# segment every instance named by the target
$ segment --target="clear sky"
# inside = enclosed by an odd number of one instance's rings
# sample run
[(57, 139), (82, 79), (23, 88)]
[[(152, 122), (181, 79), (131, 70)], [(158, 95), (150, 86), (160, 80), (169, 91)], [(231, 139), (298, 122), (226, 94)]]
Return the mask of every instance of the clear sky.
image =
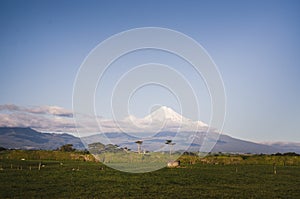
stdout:
[[(173, 29), (181, 32), (193, 38), (205, 48), (218, 66), (225, 85), (227, 98), (227, 114), (224, 129), (224, 133), (240, 138), (256, 141), (293, 141), (300, 142), (300, 132), (298, 124), (300, 123), (300, 63), (300, 5), (299, 1), (179, 1), (173, 0), (167, 1), (61, 1), (55, 0), (31, 1), (0, 0), (0, 104), (15, 104), (25, 106), (54, 105), (72, 109), (72, 90), (77, 71), (84, 59), (93, 48), (102, 41), (114, 34), (133, 28), (153, 26)], [(140, 116), (147, 113), (135, 110), (136, 114)], [(138, 105), (141, 111), (143, 103)], [(150, 93), (152, 88), (148, 88)]]

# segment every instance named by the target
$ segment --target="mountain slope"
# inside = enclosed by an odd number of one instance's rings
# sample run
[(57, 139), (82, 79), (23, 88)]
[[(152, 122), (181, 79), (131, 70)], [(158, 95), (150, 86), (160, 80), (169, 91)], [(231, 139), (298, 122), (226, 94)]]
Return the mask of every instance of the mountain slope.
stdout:
[[(179, 150), (187, 149), (187, 151), (198, 152), (202, 145), (205, 145), (204, 138), (208, 142), (212, 142), (216, 144), (213, 147), (211, 152), (236, 153), (247, 153), (258, 154), (262, 153), (267, 154), (279, 153), (292, 152), (300, 153), (300, 147), (294, 147), (292, 151), (285, 148), (278, 147), (266, 145), (238, 139), (231, 137), (227, 135), (222, 135), (216, 140), (215, 136), (213, 136), (204, 132), (198, 132), (196, 137), (193, 132), (184, 132), (189, 135), (185, 136), (190, 137), (194, 136), (193, 141), (190, 145), (180, 138), (176, 137), (176, 132), (160, 132), (155, 135), (149, 138), (141, 139), (143, 141), (142, 147), (146, 150), (151, 151), (160, 149), (162, 150), (166, 150), (165, 145), (166, 147), (165, 140), (171, 140), (175, 143), (174, 147), (174, 151)], [(83, 137), (84, 142), (88, 144), (99, 142), (106, 144), (116, 144), (120, 146), (129, 148), (133, 150), (137, 150), (137, 145), (135, 142), (140, 139), (140, 138), (129, 135), (125, 133), (119, 133), (102, 133), (101, 134)], [(206, 150), (201, 152), (207, 152)]]
[(41, 133), (30, 128), (12, 127), (0, 127), (0, 146), (5, 148), (20, 149), (42, 149), (49, 150), (56, 149), (65, 144), (73, 144), (73, 147), (79, 149), (83, 149), (84, 147), (80, 139), (69, 134), (42, 133)]
[[(131, 121), (141, 127), (141, 131), (138, 133), (134, 133), (129, 130), (125, 133), (119, 132), (104, 132), (100, 134), (86, 137), (83, 137), (84, 142), (88, 144), (95, 142), (101, 142), (107, 144), (116, 144), (122, 147), (127, 147), (136, 150), (137, 146), (135, 142), (137, 140), (143, 140), (143, 146), (145, 150), (153, 151), (154, 150), (165, 150), (165, 140), (173, 140), (175, 143), (174, 150), (182, 150), (199, 151), (199, 149), (209, 152), (205, 150), (212, 150), (212, 152), (252, 153), (270, 153), (283, 152), (280, 148), (255, 143), (237, 139), (231, 137), (226, 135), (219, 135), (214, 132), (206, 132), (208, 125), (200, 121), (194, 121), (184, 117), (170, 108), (162, 105), (161, 107), (152, 112), (147, 116), (143, 118), (137, 118), (133, 116), (126, 118), (124, 124), (127, 125), (126, 122)], [(152, 132), (148, 129), (157, 130), (150, 136), (144, 136), (145, 132)]]
[(104, 123), (109, 131), (106, 131), (89, 136), (79, 138), (68, 134), (42, 133), (36, 131), (30, 128), (17, 128), (0, 127), (0, 146), (7, 148), (34, 149), (55, 149), (65, 144), (73, 144), (74, 148), (84, 149), (81, 139), (86, 145), (98, 142), (105, 144), (111, 144), (129, 148), (133, 150), (137, 150), (136, 140), (143, 140), (143, 149), (150, 151), (164, 151), (169, 149), (165, 145), (166, 140), (172, 140), (174, 151), (181, 150), (208, 152), (213, 152), (246, 153), (278, 153), (293, 152), (300, 153), (300, 144), (279, 143), (275, 144), (259, 144), (234, 138), (227, 135), (219, 134), (216, 132), (207, 132), (208, 126), (200, 121), (194, 121), (184, 117), (168, 107), (163, 106), (143, 118), (138, 118), (131, 116), (119, 123), (123, 125), (124, 134), (120, 129), (114, 127), (115, 124), (108, 120)]
[[(198, 151), (203, 143), (203, 139), (206, 135), (208, 140), (216, 143), (211, 152), (248, 153), (265, 153), (267, 154), (281, 152), (279, 153), (292, 152), (300, 153), (300, 144), (295, 144), (290, 147), (286, 143), (283, 148), (279, 145), (270, 146), (265, 144), (260, 144), (233, 138), (227, 135), (221, 135), (217, 141), (214, 137), (201, 132), (199, 132), (189, 148), (185, 142), (180, 139), (175, 141), (176, 132), (162, 131), (152, 137), (144, 139), (143, 148), (150, 151), (159, 148), (166, 150), (165, 146), (165, 141), (171, 139), (176, 143), (174, 146), (174, 150), (180, 150), (184, 148), (188, 148), (188, 151)], [(42, 149), (49, 150), (56, 149), (65, 144), (73, 144), (74, 147), (78, 149), (84, 149), (84, 146), (79, 138), (68, 134), (42, 133), (36, 131), (30, 128), (22, 128), (0, 127), (0, 146), (5, 148), (28, 149)], [(98, 142), (102, 142), (103, 140), (107, 140), (122, 147), (127, 147), (133, 150), (137, 150), (137, 146), (135, 142), (139, 138), (129, 134), (116, 132), (117, 133), (103, 133), (81, 138), (87, 144)], [(186, 132), (186, 134), (195, 135), (191, 132)], [(103, 143), (106, 144), (111, 144), (109, 143)]]
[(295, 152), (299, 154), (300, 154), (300, 143), (288, 142), (272, 142), (274, 143), (270, 142), (272, 143), (262, 143), (262, 144), (274, 147), (274, 148), (278, 148), (282, 149), (283, 152)]
[(283, 152), (282, 149), (266, 145), (256, 143), (239, 139), (233, 138), (227, 135), (221, 135), (219, 140), (215, 146), (212, 151), (215, 152), (229, 152), (240, 153), (244, 153), (261, 154), (259, 153), (270, 154), (279, 152)]

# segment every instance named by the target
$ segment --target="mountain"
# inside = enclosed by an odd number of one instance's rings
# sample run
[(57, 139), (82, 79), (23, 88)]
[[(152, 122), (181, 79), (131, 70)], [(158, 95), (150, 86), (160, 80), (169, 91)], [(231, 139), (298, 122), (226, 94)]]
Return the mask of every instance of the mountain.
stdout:
[[(271, 154), (279, 152), (288, 152), (284, 150), (284, 149), (266, 145), (252, 142), (233, 138), (227, 135), (221, 135), (220, 138), (217, 143), (214, 147), (212, 151), (213, 152), (227, 152), (240, 153), (244, 153), (261, 154), (259, 153), (267, 154)], [(298, 152), (300, 152), (300, 148), (298, 148)]]
[(154, 111), (147, 116), (143, 118), (143, 120), (148, 121), (165, 121), (169, 122), (178, 123), (182, 125), (188, 125), (192, 123), (200, 125), (198, 126), (200, 127), (208, 127), (208, 125), (200, 121), (196, 121), (196, 122), (184, 117), (176, 112), (172, 109), (168, 107), (164, 106), (161, 106), (160, 108)]
[(275, 148), (279, 148), (284, 152), (295, 152), (299, 154), (300, 154), (300, 143), (288, 142), (265, 142), (267, 143), (262, 143), (262, 144), (274, 147)]
[(154, 121), (158, 121), (167, 120), (175, 122), (183, 122), (184, 120), (188, 120), (170, 108), (165, 106), (161, 106), (161, 107), (157, 109), (148, 115), (149, 116), (144, 117), (144, 120)]
[[(163, 106), (153, 112), (149, 115), (143, 118), (137, 118), (133, 116), (129, 116), (119, 123), (127, 130), (123, 132), (118, 128), (114, 128), (115, 123), (108, 122), (104, 123), (109, 131), (106, 131), (86, 136), (81, 135), (81, 138), (75, 137), (69, 134), (41, 133), (30, 128), (6, 127), (0, 127), (0, 147), (9, 148), (32, 149), (55, 149), (65, 144), (71, 144), (78, 149), (84, 149), (83, 142), (87, 147), (89, 144), (99, 142), (106, 145), (110, 144), (128, 148), (132, 150), (137, 150), (136, 140), (143, 140), (142, 149), (149, 151), (167, 151), (169, 146), (165, 144), (166, 140), (172, 140), (174, 151), (180, 150), (208, 152), (249, 153), (280, 153), (293, 152), (300, 153), (300, 144), (294, 143), (256, 143), (234, 138), (214, 131), (207, 131), (209, 126), (200, 121), (194, 121), (180, 115), (170, 108)], [(134, 126), (129, 128), (130, 125)]]
[[(217, 143), (213, 147), (212, 152), (245, 153), (253, 153), (255, 154), (266, 153), (264, 154), (292, 152), (300, 153), (300, 144), (294, 143), (291, 144), (287, 143), (260, 144), (233, 138), (227, 135), (220, 135), (219, 140), (213, 140), (216, 138), (204, 132), (199, 132), (196, 134), (192, 132), (186, 132), (187, 137), (193, 137), (193, 142), (187, 145), (181, 137), (176, 138), (176, 132), (161, 131), (151, 137), (145, 137), (143, 144), (143, 149), (151, 151), (157, 149), (167, 150), (165, 143), (166, 140), (171, 140), (175, 143), (174, 150), (181, 150), (187, 147), (187, 151), (198, 151), (205, 136), (209, 141)], [(80, 149), (84, 149), (84, 146), (79, 138), (69, 134), (41, 133), (30, 128), (8, 127), (0, 127), (0, 146), (5, 148), (28, 149), (40, 149), (51, 150), (56, 149), (65, 144), (73, 144), (74, 148)], [(116, 132), (114, 133), (103, 133), (81, 138), (86, 144), (101, 142), (106, 145), (111, 144), (116, 144), (122, 147), (126, 147), (137, 151), (137, 146), (135, 141), (139, 140), (138, 133), (129, 134)], [(109, 142), (105, 142), (105, 140), (109, 140)]]
[(0, 127), (0, 146), (5, 148), (20, 149), (42, 149), (49, 150), (56, 149), (65, 144), (73, 144), (73, 147), (77, 149), (84, 149), (84, 146), (79, 138), (73, 136), (69, 134), (44, 133), (39, 132), (34, 130), (30, 128), (14, 127)]
[(199, 121), (194, 121), (190, 119), (184, 117), (176, 112), (170, 108), (165, 106), (161, 106), (161, 107), (152, 112), (148, 115), (142, 118), (138, 118), (132, 115), (129, 116), (117, 122), (113, 122), (108, 120), (101, 120), (98, 122), (102, 125), (103, 132), (114, 132), (112, 133), (119, 132), (146, 132), (151, 133), (149, 132), (168, 131), (197, 131), (201, 130), (202, 131), (207, 129), (208, 125), (203, 122)]
[(138, 140), (143, 140), (143, 147), (145, 150), (152, 151), (166, 150), (165, 140), (171, 140), (176, 144), (173, 146), (174, 150), (178, 150), (199, 151), (199, 149), (203, 152), (208, 152), (210, 151), (215, 152), (242, 153), (264, 153), (269, 154), (278, 152), (282, 153), (290, 151), (300, 153), (300, 145), (293, 145), (293, 147), (274, 145), (269, 145), (251, 142), (231, 137), (227, 135), (219, 134), (216, 132), (207, 131), (208, 125), (200, 121), (193, 121), (184, 117), (168, 107), (162, 106), (143, 118), (137, 118), (134, 116), (130, 116), (124, 119), (122, 125), (127, 125), (131, 122), (140, 128), (140, 131), (132, 131), (128, 130), (123, 132), (118, 131), (112, 132), (105, 132), (80, 138), (88, 145), (92, 143), (99, 142), (106, 144), (115, 144), (120, 146), (129, 148), (133, 150), (137, 150), (137, 146), (135, 142)]
[[(286, 150), (285, 148), (277, 147), (261, 144), (256, 143), (233, 138), (227, 135), (221, 135), (217, 140), (212, 136), (204, 132), (198, 132), (196, 138), (190, 143), (186, 143), (185, 140), (180, 137), (176, 136), (176, 132), (160, 132), (150, 138), (140, 139), (144, 141), (142, 145), (145, 150), (150, 151), (161, 149), (162, 151), (167, 150), (165, 145), (166, 140), (171, 140), (175, 143), (174, 147), (174, 151), (179, 150), (185, 150), (195, 152), (199, 151), (200, 147), (206, 144), (203, 144), (203, 139), (206, 138), (206, 142), (213, 142), (214, 145), (211, 152), (236, 153), (247, 153), (258, 154), (262, 153), (267, 154), (271, 154), (279, 152), (281, 153), (290, 152), (290, 150)], [(129, 148), (133, 150), (137, 150), (137, 146), (135, 142), (141, 138), (124, 133), (101, 133), (101, 134), (83, 137), (84, 142), (88, 144), (98, 142), (106, 144), (117, 144), (118, 146), (125, 147)], [(195, 135), (193, 132), (186, 132), (187, 137), (191, 137)], [(300, 147), (297, 148), (295, 147), (292, 152), (300, 153)], [(201, 151), (204, 152), (210, 152), (208, 151)], [(109, 140), (109, 142), (105, 141)]]

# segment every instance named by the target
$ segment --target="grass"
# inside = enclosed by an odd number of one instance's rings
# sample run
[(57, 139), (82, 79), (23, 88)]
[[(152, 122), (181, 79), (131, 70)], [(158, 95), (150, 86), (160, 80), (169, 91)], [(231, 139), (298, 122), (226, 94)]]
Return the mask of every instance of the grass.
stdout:
[(272, 165), (268, 164), (247, 164), (211, 165), (198, 163), (193, 165), (187, 164), (179, 168), (172, 169), (164, 168), (154, 172), (138, 174), (125, 173), (114, 170), (96, 162), (87, 162), (72, 160), (59, 161), (49, 160), (43, 160), (41, 169), (38, 171), (39, 160), (20, 160), (2, 159), (0, 162), (0, 188), (0, 198), (300, 198), (300, 166), (277, 166), (277, 175), (274, 174)]

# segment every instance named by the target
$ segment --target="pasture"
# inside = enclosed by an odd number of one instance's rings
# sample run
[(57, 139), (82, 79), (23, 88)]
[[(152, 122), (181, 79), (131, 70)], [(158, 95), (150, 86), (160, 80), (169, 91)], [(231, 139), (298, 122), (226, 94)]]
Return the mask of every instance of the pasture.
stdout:
[[(276, 175), (274, 172), (274, 166), (268, 160), (271, 156), (262, 157), (267, 161), (264, 162), (258, 157), (252, 157), (258, 162), (236, 162), (239, 156), (235, 156), (234, 163), (218, 163), (217, 159), (224, 161), (226, 157), (207, 157), (207, 159), (215, 162), (205, 161), (207, 162), (196, 161), (191, 164), (191, 160), (196, 157), (184, 156), (182, 158), (183, 165), (179, 168), (164, 168), (153, 172), (137, 174), (120, 172), (105, 166), (98, 162), (66, 159), (67, 156), (61, 159), (55, 160), (28, 160), (5, 158), (0, 158), (0, 198), (300, 198), (300, 166), (298, 163), (294, 164), (283, 164), (277, 163), (276, 168)], [(299, 157), (288, 157), (285, 161), (290, 162), (295, 159), (299, 160)], [(243, 158), (239, 159), (247, 161)]]

